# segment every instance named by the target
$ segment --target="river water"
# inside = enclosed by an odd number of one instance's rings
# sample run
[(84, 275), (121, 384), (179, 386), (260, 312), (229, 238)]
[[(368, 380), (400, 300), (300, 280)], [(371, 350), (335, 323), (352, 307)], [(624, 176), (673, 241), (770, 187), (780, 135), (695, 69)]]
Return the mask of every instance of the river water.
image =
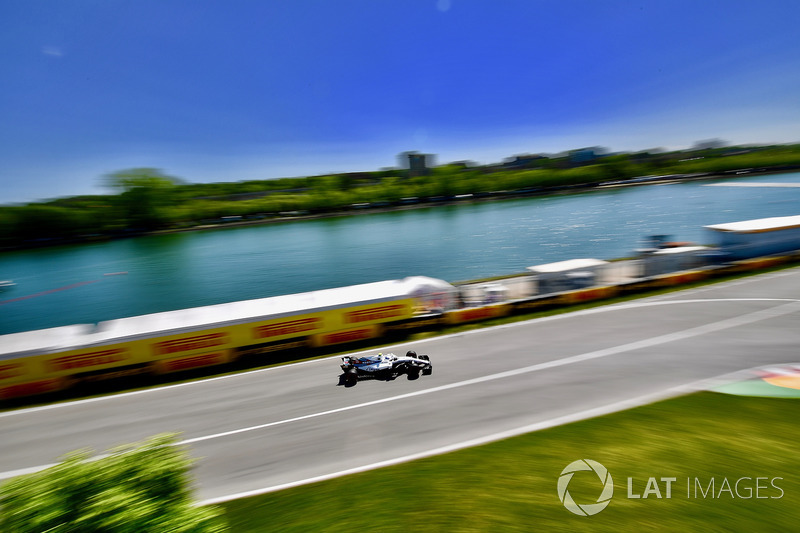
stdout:
[(118, 318), (148, 313), (420, 275), (458, 281), (522, 272), (528, 266), (576, 258), (612, 259), (631, 256), (647, 234), (668, 234), (675, 240), (706, 244), (709, 239), (705, 225), (757, 218), (800, 214), (800, 186), (800, 173), (609, 189), (562, 196), (482, 202), (348, 217), (210, 230), (44, 249), (0, 253), (0, 278), (16, 281), (16, 286), (0, 295), (0, 334)]

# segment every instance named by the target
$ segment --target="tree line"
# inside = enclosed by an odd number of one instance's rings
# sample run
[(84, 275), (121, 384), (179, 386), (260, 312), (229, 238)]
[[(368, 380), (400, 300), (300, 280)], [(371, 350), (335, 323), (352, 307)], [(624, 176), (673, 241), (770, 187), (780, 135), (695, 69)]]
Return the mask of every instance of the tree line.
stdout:
[(787, 169), (800, 166), (800, 144), (755, 149), (713, 148), (700, 151), (651, 154), (620, 154), (597, 157), (587, 162), (575, 163), (568, 157), (540, 158), (519, 169), (507, 165), (475, 166), (452, 164), (431, 168), (425, 175), (409, 176), (407, 171), (396, 169), (369, 172), (237, 182), (189, 183), (152, 168), (127, 169), (109, 174), (103, 178), (112, 194), (71, 197), (0, 208), (0, 248), (13, 248), (128, 236), (160, 230), (187, 228), (230, 221), (270, 219), (299, 214), (320, 214), (345, 211), (367, 206), (391, 206), (415, 203), (448, 201), (461, 196), (484, 196), (508, 194), (543, 194), (565, 188), (590, 186), (647, 175), (716, 174), (741, 169)]

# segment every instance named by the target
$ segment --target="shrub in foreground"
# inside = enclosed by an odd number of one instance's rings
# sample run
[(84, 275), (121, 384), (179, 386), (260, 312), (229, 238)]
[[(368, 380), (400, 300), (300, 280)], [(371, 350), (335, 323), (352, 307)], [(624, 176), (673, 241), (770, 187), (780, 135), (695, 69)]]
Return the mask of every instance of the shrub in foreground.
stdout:
[(141, 443), (116, 449), (100, 459), (90, 460), (90, 451), (75, 452), (65, 457), (61, 463), (46, 470), (12, 479), (0, 488), (0, 531), (22, 533), (102, 532), (106, 533), (177, 532), (207, 533), (228, 531), (220, 509), (192, 506), (189, 469), (192, 462), (177, 445), (175, 435), (159, 435)]

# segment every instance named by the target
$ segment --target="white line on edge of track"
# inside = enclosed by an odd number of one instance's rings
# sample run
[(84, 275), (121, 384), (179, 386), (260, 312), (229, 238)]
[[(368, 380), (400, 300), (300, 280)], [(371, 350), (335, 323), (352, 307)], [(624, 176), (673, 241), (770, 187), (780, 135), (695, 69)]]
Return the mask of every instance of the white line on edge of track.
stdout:
[[(800, 311), (800, 300), (782, 300), (789, 302), (782, 305), (731, 318), (682, 331), (663, 335), (652, 338), (545, 362), (480, 377), (371, 401), (295, 417), (184, 440), (177, 444), (185, 445), (267, 428), (386, 403), (462, 387), (586, 361), (693, 337), (712, 332), (739, 326)], [(666, 305), (672, 302), (659, 302), (660, 305)]]
[(258, 489), (208, 499), (196, 502), (195, 506), (213, 505), (237, 499), (255, 496), (340, 477), (404, 463), (494, 442), (532, 432), (617, 412), (662, 400), (688, 392), (705, 389), (708, 383), (719, 383), (732, 374), (726, 374), (714, 378), (701, 380), (669, 388), (657, 393), (652, 393), (565, 415), (527, 425), (429, 450), (318, 476)]
[[(562, 319), (567, 317), (632, 308), (642, 306), (657, 305), (661, 303), (679, 303), (679, 301), (660, 302), (662, 299), (677, 295), (683, 296), (717, 288), (722, 288), (794, 274), (796, 269), (790, 269), (731, 281), (716, 283), (708, 287), (703, 287), (660, 296), (644, 297), (628, 303), (607, 305), (585, 310), (570, 312), (496, 326), (471, 330), (464, 332), (427, 338), (413, 343), (419, 344), (456, 336), (475, 334), (496, 329), (521, 326), (535, 322)], [(245, 376), (258, 373), (273, 371), (277, 369), (314, 363), (320, 361), (339, 359), (339, 355), (297, 362), (284, 365), (215, 377), (194, 381), (103, 396), (15, 410), (0, 413), (0, 418), (40, 411), (124, 398), (131, 396), (156, 392)], [(383, 348), (389, 349), (410, 344), (408, 341), (394, 345), (390, 345)], [(353, 354), (372, 352), (376, 350), (363, 350)], [(751, 300), (781, 300), (760, 298)], [(732, 301), (751, 299), (728, 299)], [(698, 300), (687, 300), (686, 303), (693, 302)]]
[[(184, 440), (177, 445), (185, 445), (267, 428), (395, 401), (495, 380), (572, 364), (684, 339), (785, 315), (800, 310), (800, 300), (790, 299), (766, 299), (770, 301), (779, 301), (788, 302), (778, 306), (707, 324), (679, 332), (659, 336), (614, 347), (576, 355), (516, 369), (404, 394), (301, 416)], [(0, 473), (0, 479), (6, 479), (17, 475), (39, 471), (54, 465), (51, 464)], [(654, 305), (666, 305), (687, 302), (685, 301), (670, 301), (666, 302), (655, 302)], [(748, 299), (741, 300), (750, 301), (761, 301), (765, 299)], [(693, 302), (707, 302), (716, 300), (698, 300)]]
[[(751, 282), (794, 274), (795, 268), (763, 275), (713, 284), (712, 286), (693, 289), (672, 294), (650, 297), (644, 297), (628, 303), (603, 305), (598, 307), (554, 315), (451, 334), (432, 337), (412, 342), (404, 342), (383, 347), (384, 350), (411, 344), (416, 345), (452, 337), (476, 334), (498, 329), (523, 326), (531, 323), (562, 319), (570, 317), (655, 305), (725, 300), (730, 301), (795, 301), (791, 299), (765, 298), (740, 298), (662, 301), (663, 299), (676, 295), (692, 294), (713, 289), (739, 285)], [(126, 398), (130, 396), (152, 393), (235, 378), (301, 365), (312, 364), (317, 362), (338, 359), (340, 355), (319, 358), (260, 369), (214, 377), (193, 381), (134, 391), (34, 407), (17, 409), (0, 413), (0, 418), (97, 402)], [(375, 348), (353, 352), (354, 354), (375, 352)]]

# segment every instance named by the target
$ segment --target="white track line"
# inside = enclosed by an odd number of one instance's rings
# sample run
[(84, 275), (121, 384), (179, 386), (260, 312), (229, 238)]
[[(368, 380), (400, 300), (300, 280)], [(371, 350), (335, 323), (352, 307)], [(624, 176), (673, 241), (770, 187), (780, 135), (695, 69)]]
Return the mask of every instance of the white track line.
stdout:
[(616, 402), (566, 415), (460, 442), (416, 453), (331, 473), (286, 483), (203, 500), (194, 504), (198, 506), (218, 504), (237, 499), (255, 496), (287, 489), (399, 464), (486, 444), (525, 434), (629, 409), (689, 392), (700, 391), (707, 382), (720, 379), (702, 380), (670, 388), (663, 391)]
[[(239, 434), (362, 408), (486, 382), (606, 357), (630, 351), (654, 346), (748, 324), (800, 311), (800, 300), (788, 300), (789, 303), (685, 330), (609, 348), (594, 351), (502, 372), (431, 388), (363, 403), (338, 408), (219, 433), (183, 440), (177, 445), (185, 445)], [(19, 472), (28, 473), (45, 469), (52, 464), (7, 472), (0, 472), (0, 479), (12, 477)], [(657, 305), (667, 305), (681, 302), (658, 302)], [(709, 300), (699, 300), (704, 303)]]
[[(598, 350), (506, 371), (412, 392), (362, 403), (291, 418), (188, 439), (178, 444), (190, 444), (310, 419), (429, 394), (544, 370), (600, 358), (689, 338), (712, 332), (744, 325), (800, 311), (800, 305), (797, 300), (790, 300), (786, 304), (682, 331), (659, 336), (614, 347)], [(659, 302), (658, 305), (668, 305), (674, 302)]]
[[(427, 338), (413, 343), (418, 344), (459, 336), (475, 334), (498, 328), (517, 327), (539, 321), (557, 320), (572, 316), (577, 316), (641, 306), (652, 305), (663, 298), (693, 293), (718, 288), (722, 288), (794, 274), (796, 269), (755, 276), (733, 281), (716, 283), (709, 287), (683, 291), (655, 297), (645, 297), (635, 302), (624, 304), (614, 304), (580, 311), (570, 312), (497, 326), (477, 329), (459, 333)], [(214, 377), (201, 380), (103, 396), (28, 408), (17, 409), (12, 411), (0, 412), (0, 418), (10, 416), (85, 404), (124, 398), (142, 394), (154, 393), (166, 390), (203, 384), (220, 380), (231, 379), (258, 373), (273, 371), (283, 368), (314, 363), (320, 361), (339, 359), (339, 355), (328, 357), (298, 362), (285, 365)], [(386, 346), (386, 350), (410, 344), (409, 341), (398, 344)], [(372, 352), (376, 350), (364, 350), (353, 353), (362, 353)], [(777, 299), (758, 299), (762, 300), (779, 300)]]

